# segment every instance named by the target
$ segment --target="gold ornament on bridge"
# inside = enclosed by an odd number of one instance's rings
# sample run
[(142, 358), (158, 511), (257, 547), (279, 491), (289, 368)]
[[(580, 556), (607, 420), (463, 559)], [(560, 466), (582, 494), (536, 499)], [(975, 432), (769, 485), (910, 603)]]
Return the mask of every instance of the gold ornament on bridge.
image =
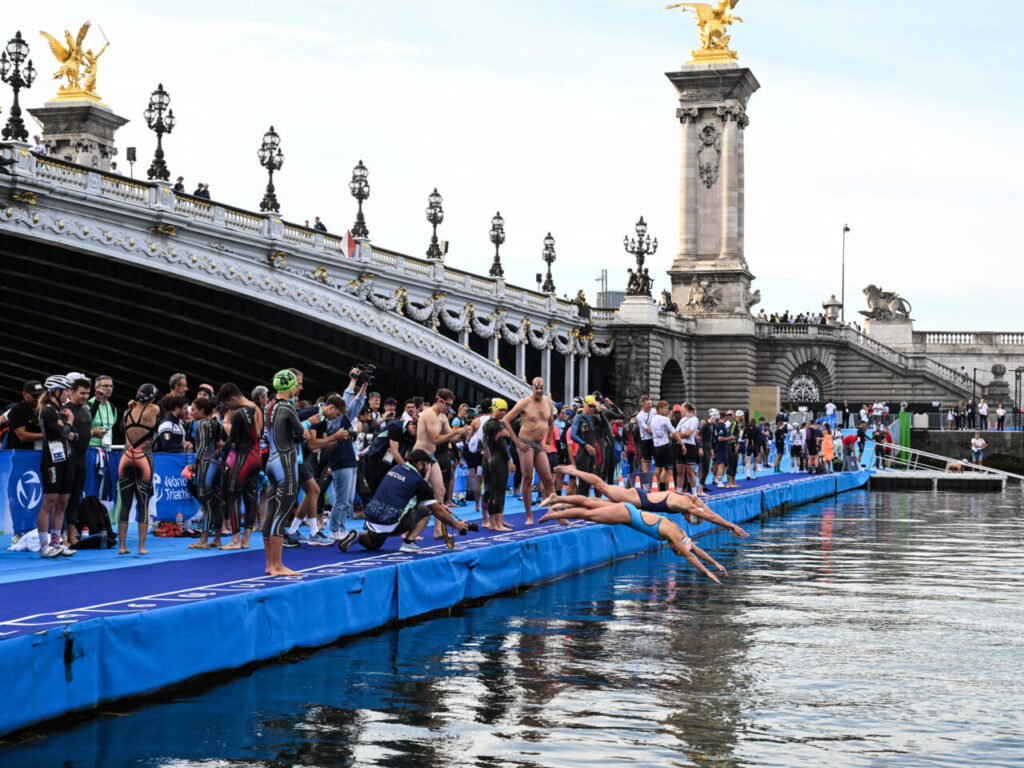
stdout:
[(716, 6), (705, 3), (684, 2), (665, 6), (669, 10), (679, 8), (693, 15), (698, 21), (701, 47), (691, 52), (694, 57), (688, 64), (702, 63), (731, 62), (738, 58), (738, 54), (729, 48), (730, 36), (727, 29), (734, 22), (742, 22), (741, 18), (733, 15), (733, 9), (740, 0), (721, 0)]
[(64, 33), (66, 46), (53, 36), (41, 30), (40, 34), (49, 42), (50, 48), (60, 65), (52, 78), (56, 80), (67, 80), (58, 89), (58, 94), (52, 101), (85, 100), (102, 103), (96, 91), (97, 71), (98, 60), (109, 45), (109, 41), (97, 52), (85, 47), (84, 41), (92, 22), (85, 22), (75, 38), (67, 29)]

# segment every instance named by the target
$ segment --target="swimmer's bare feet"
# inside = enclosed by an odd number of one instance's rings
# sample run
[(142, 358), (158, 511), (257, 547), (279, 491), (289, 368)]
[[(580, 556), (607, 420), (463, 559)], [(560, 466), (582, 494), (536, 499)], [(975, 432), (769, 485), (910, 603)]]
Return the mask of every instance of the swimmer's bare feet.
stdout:
[(275, 566), (273, 567), (268, 567), (266, 571), (266, 575), (277, 576), (283, 576), (300, 575), (299, 573), (283, 566)]
[(121, 555), (130, 553), (130, 550), (126, 548), (120, 548), (118, 552)]
[(139, 556), (140, 555), (145, 555), (149, 554), (148, 550), (141, 547), (138, 551)]
[(192, 543), (188, 545), (188, 548), (205, 550), (210, 548), (212, 546), (207, 542), (198, 541)]
[(537, 505), (540, 507), (549, 507), (553, 504), (557, 503), (561, 497), (556, 493), (552, 493)]
[(525, 526), (530, 526), (534, 525), (534, 519), (532, 514), (531, 514), (526, 517), (525, 522)]
[(222, 544), (221, 549), (224, 550), (237, 550), (241, 549), (241, 545), (240, 541), (233, 540), (223, 545)]

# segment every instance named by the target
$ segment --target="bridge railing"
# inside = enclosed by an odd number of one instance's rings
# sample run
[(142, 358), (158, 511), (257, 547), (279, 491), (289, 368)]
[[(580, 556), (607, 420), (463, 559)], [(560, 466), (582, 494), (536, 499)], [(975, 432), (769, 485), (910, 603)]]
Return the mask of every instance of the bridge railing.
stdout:
[(962, 346), (983, 347), (1024, 346), (1024, 332), (957, 332), (913, 331), (913, 342), (915, 347), (940, 346)]

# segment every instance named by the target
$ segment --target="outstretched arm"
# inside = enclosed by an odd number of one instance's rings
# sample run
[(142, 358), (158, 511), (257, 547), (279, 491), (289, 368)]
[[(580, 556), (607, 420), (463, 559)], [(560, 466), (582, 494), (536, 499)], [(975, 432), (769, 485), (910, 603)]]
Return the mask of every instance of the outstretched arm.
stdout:
[[(683, 556), (695, 567), (702, 572), (713, 581), (720, 584), (720, 580), (705, 567), (690, 549), (683, 549)], [(694, 545), (690, 544), (692, 549), (702, 551)]]
[(712, 510), (705, 504), (698, 499), (680, 494), (676, 494), (668, 497), (670, 501), (670, 507), (674, 506), (673, 500), (677, 506), (681, 504), (683, 512), (701, 518), (730, 531), (737, 538), (746, 538), (750, 535), (739, 526), (726, 520)]
[(697, 555), (713, 565), (723, 574), (728, 575), (727, 571), (724, 566), (723, 566), (715, 560), (702, 549), (691, 541), (691, 548)]

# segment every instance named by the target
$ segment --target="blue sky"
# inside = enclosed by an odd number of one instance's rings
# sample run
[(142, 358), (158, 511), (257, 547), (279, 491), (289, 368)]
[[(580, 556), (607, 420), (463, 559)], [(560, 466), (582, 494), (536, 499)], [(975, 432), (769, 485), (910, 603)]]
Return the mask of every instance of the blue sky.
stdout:
[[(346, 189), (352, 166), (361, 158), (369, 168), (372, 192), (365, 211), (374, 242), (419, 256), (427, 247), (426, 196), (436, 186), (445, 198), (446, 219), (439, 234), (451, 242), (450, 265), (485, 272), (493, 251), (487, 239), (490, 218), (499, 208), (506, 219), (505, 269), (508, 281), (532, 287), (545, 233), (556, 236), (555, 282), (560, 292), (595, 291), (597, 271), (606, 267), (612, 285), (623, 284), (629, 260), (621, 240), (642, 213), (662, 244), (651, 268), (659, 292), (676, 250), (679, 134), (674, 90), (662, 73), (679, 68), (696, 44), (695, 22), (661, 2), (408, 1), (268, 3), (187, 1), (163, 5), (95, 1), (87, 11), (113, 41), (100, 69), (99, 92), (115, 111), (133, 120), (118, 133), (119, 145), (140, 147), (136, 175), (144, 175), (155, 142), (141, 118), (150, 91), (161, 81), (170, 93), (179, 125), (165, 143), (171, 172), (209, 183), (215, 198), (255, 209), (265, 182), (255, 156), (263, 131), (272, 123), (281, 135), (286, 164), (275, 180), (286, 218), (300, 222), (319, 214), (333, 231), (350, 227), (356, 208)], [(1024, 10), (1015, 2), (972, 4), (742, 0), (735, 10), (745, 21), (733, 27), (733, 46), (763, 86), (750, 100), (747, 141), (747, 257), (768, 310), (815, 308), (839, 287), (840, 232), (847, 221), (847, 315), (863, 307), (859, 289), (872, 281), (911, 300), (918, 329), (1021, 330), (1014, 311), (1022, 250), (1013, 227), (1023, 200), (1024, 112), (1018, 59)], [(40, 78), (22, 100), (30, 107), (53, 95), (52, 61), (38, 30), (57, 33), (84, 20), (80, 4), (61, 1), (6, 8), (4, 36), (20, 28), (31, 43)]]

